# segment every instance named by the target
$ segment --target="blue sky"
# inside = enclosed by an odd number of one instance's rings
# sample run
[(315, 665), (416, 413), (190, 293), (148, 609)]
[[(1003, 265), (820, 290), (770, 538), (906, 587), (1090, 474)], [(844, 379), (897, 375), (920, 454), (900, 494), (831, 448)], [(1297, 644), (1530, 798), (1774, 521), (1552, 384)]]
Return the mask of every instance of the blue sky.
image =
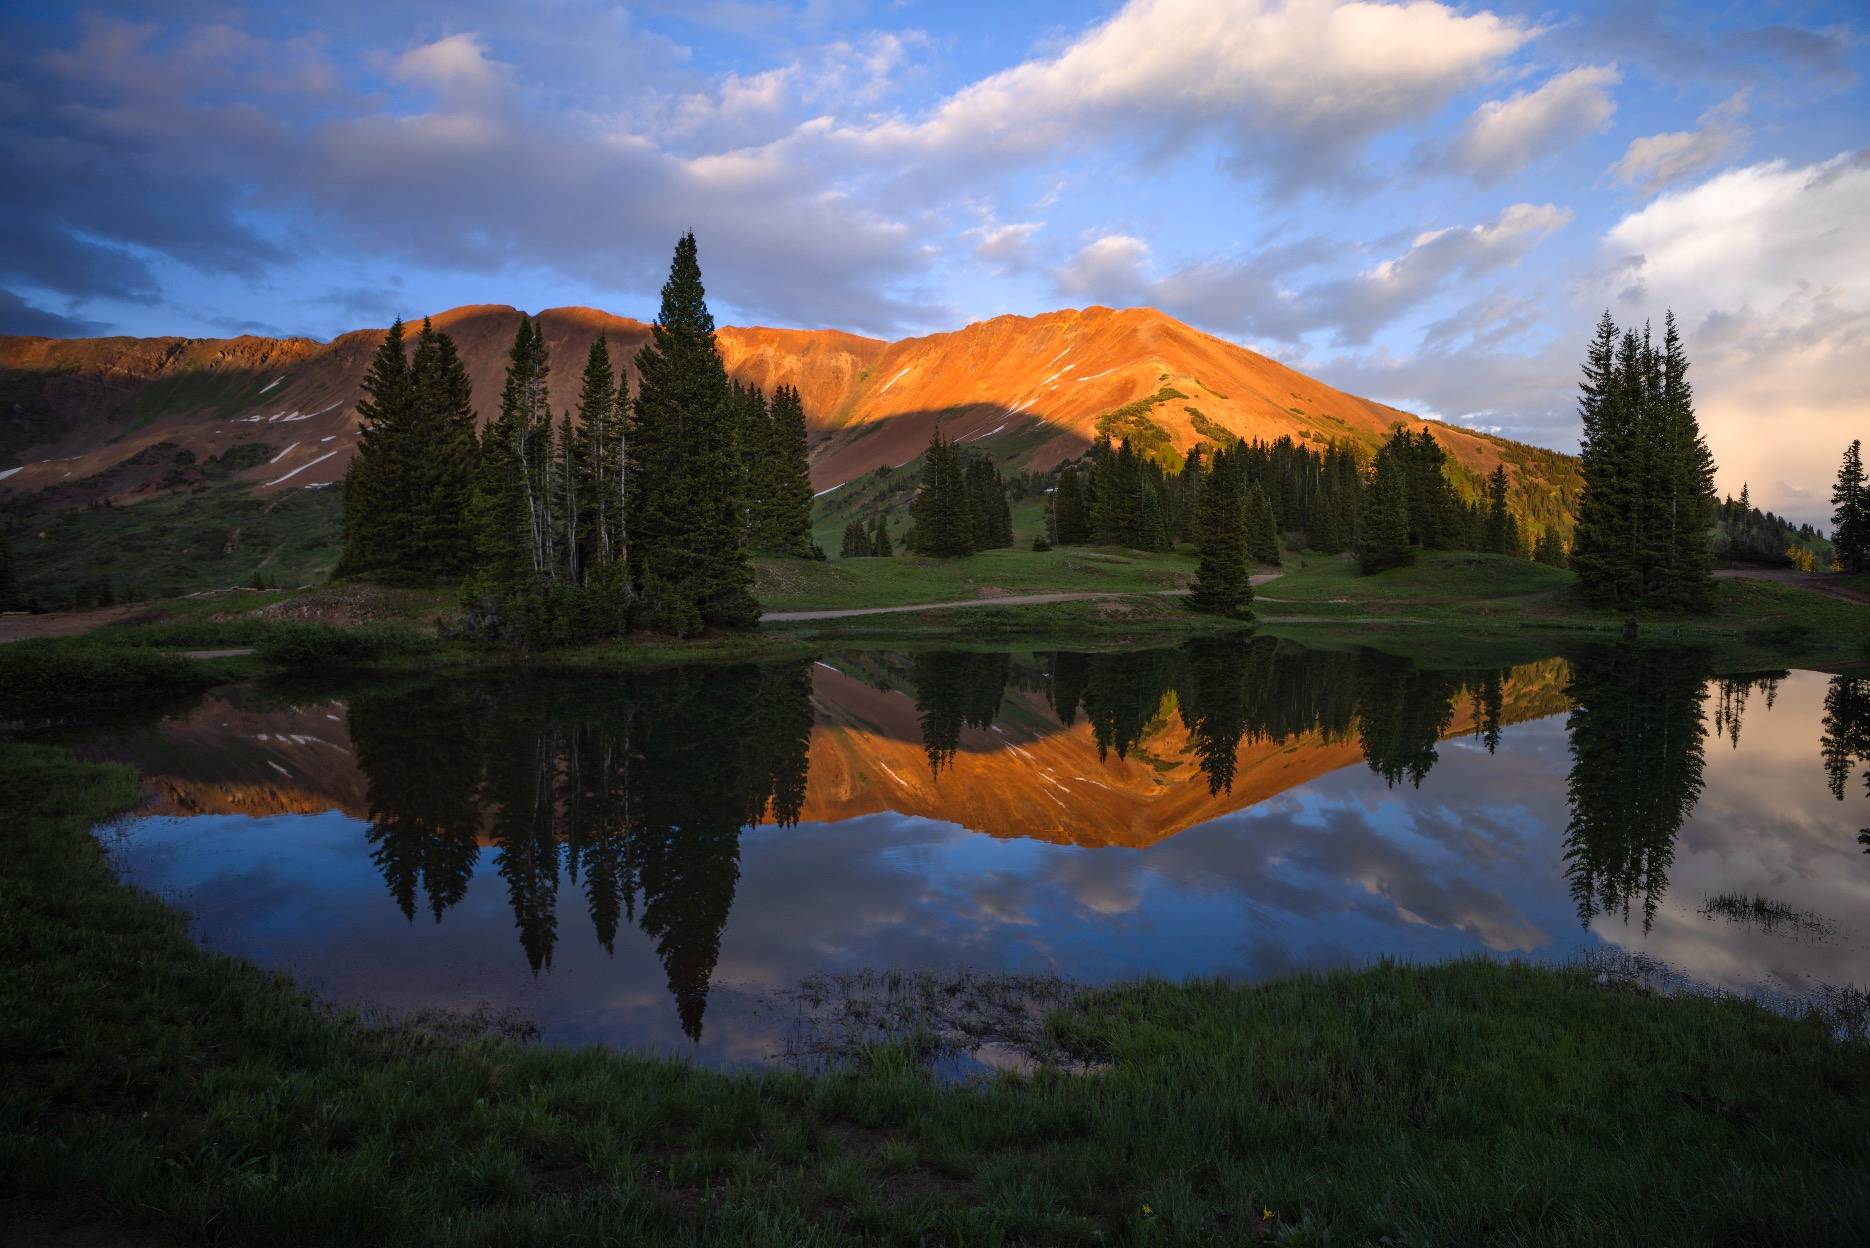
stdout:
[(678, 232), (696, 229), (716, 314), (723, 322), (829, 326), (892, 337), (1064, 306), (1150, 304), (1354, 391), (1448, 420), (1570, 450), (1577, 355), (1597, 310), (1638, 322), (1672, 305), (1685, 328), (1722, 487), (1819, 522), (1843, 442), (1870, 432), (1870, 23), (1857, 3), (1455, 5), (1286, 0), (1142, 0), (1121, 4), (708, 0), (638, 4), (149, 3), (8, 5), (0, 62), (0, 333), (332, 333), (470, 302), (594, 306), (647, 318)]

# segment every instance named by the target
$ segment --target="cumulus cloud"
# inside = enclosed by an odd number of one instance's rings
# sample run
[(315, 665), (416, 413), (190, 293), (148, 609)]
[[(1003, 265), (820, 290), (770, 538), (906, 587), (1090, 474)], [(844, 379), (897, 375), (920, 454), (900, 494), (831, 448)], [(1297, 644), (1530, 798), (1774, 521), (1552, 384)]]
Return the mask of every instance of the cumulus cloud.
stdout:
[(1571, 221), (1572, 213), (1553, 204), (1511, 204), (1489, 223), (1421, 232), (1403, 252), (1353, 275), (1300, 281), (1296, 275), (1325, 261), (1332, 251), (1321, 239), (1309, 239), (1268, 248), (1248, 256), (1199, 261), (1161, 273), (1155, 272), (1148, 243), (1131, 235), (1109, 234), (1093, 239), (1051, 273), (1055, 286), (1065, 298), (1116, 304), (1146, 303), (1223, 332), (1290, 343), (1314, 330), (1327, 330), (1342, 344), (1363, 344), (1383, 327), (1448, 288), (1451, 283), (1517, 263), (1538, 244)]
[(1737, 492), (1743, 477), (1751, 481), (1756, 499), (1807, 519), (1821, 519), (1825, 508), (1813, 504), (1814, 486), (1829, 480), (1844, 442), (1870, 427), (1870, 215), (1870, 150), (1802, 166), (1776, 161), (1742, 167), (1659, 197), (1619, 221), (1605, 238), (1612, 269), (1603, 292), (1616, 312), (1632, 318), (1674, 308), (1687, 340), (1705, 431), (1722, 468), (1721, 487)]
[(1666, 132), (1634, 139), (1610, 172), (1619, 182), (1636, 187), (1640, 193), (1648, 195), (1700, 174), (1740, 153), (1747, 146), (1748, 133), (1740, 121), (1746, 110), (1745, 94), (1737, 92), (1699, 117), (1697, 130)]
[(1486, 182), (1500, 181), (1576, 140), (1606, 128), (1616, 108), (1608, 89), (1623, 80), (1616, 66), (1588, 66), (1557, 75), (1534, 90), (1518, 92), (1506, 99), (1484, 102), (1467, 121), (1438, 163)]
[[(1221, 142), (1231, 168), (1283, 187), (1315, 185), (1350, 171), (1372, 137), (1428, 115), (1483, 78), (1535, 32), (1486, 11), (1471, 14), (1428, 0), (1399, 4), (1350, 3), (1329, 0), (1131, 0), (1114, 17), (1083, 34), (1054, 56), (1031, 59), (955, 92), (922, 117), (896, 117), (858, 125), (806, 126), (774, 145), (787, 157), (828, 145), (898, 166), (913, 162), (919, 179), (976, 176), (1000, 162), (1041, 160), (1094, 141), (1121, 135), (1161, 153), (1207, 138)], [(774, 150), (760, 148), (721, 158), (758, 164), (775, 159)]]

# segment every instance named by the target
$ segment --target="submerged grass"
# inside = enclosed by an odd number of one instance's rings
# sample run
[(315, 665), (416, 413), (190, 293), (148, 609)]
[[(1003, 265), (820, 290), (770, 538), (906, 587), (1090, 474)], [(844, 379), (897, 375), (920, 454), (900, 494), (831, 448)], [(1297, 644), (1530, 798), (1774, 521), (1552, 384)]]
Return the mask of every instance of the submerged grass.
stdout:
[(1096, 1072), (1070, 1076), (1049, 1065), (963, 1087), (942, 1086), (905, 1044), (865, 1046), (851, 1067), (815, 1077), (784, 1071), (726, 1074), (596, 1049), (546, 1049), (475, 1026), (379, 1025), (321, 1008), (285, 979), (195, 947), (177, 913), (115, 881), (89, 825), (135, 800), (135, 773), (37, 745), (0, 744), (0, 806), (10, 815), (0, 906), (0, 1206), (86, 1207), (184, 1243), (446, 1244), (1210, 1243), (1272, 1238), (1303, 1243), (1695, 1244), (1852, 1242), (1870, 1205), (1870, 1062), (1861, 1043), (1839, 1042), (1821, 1019), (1786, 1019), (1744, 1002), (1664, 996), (1599, 982), (1588, 973), (1473, 962), (1304, 976), (1262, 985), (1150, 982), (1077, 992), (1042, 1016), (1050, 1039)]

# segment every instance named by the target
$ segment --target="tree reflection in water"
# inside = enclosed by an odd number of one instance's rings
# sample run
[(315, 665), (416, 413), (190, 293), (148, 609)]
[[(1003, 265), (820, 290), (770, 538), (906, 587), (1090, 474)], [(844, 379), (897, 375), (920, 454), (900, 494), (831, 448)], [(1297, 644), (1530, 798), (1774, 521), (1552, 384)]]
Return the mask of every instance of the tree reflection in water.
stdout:
[(769, 815), (781, 825), (796, 822), (803, 802), (812, 716), (808, 664), (673, 670), (599, 682), (526, 677), (496, 682), (438, 681), (355, 697), (349, 710), (353, 741), (368, 787), (372, 857), (401, 910), (412, 918), (419, 890), (436, 918), (462, 898), (483, 842), (492, 848), (528, 962), (536, 972), (551, 966), (561, 879), (583, 889), (597, 940), (611, 950), (621, 920), (635, 921), (654, 942), (686, 1034), (699, 1039), (709, 984), (738, 879), (739, 831)]
[(1572, 658), (1569, 693), (1575, 705), (1566, 722), (1572, 763), (1568, 777), (1569, 818), (1565, 857), (1572, 894), (1583, 924), (1599, 914), (1621, 914), (1627, 922), (1633, 901), (1639, 903), (1644, 930), (1648, 930), (1666, 886), (1677, 834), (1702, 792), (1709, 658), (1703, 651), (1624, 646), (1586, 651)]
[[(395, 904), (412, 920), (420, 906), (439, 918), (462, 899), (485, 847), (504, 883), (523, 951), (535, 973), (551, 968), (562, 888), (581, 889), (594, 937), (608, 951), (625, 923), (639, 927), (656, 946), (684, 1031), (697, 1040), (739, 877), (741, 831), (763, 819), (796, 823), (804, 807), (813, 713), (809, 663), (660, 670), (607, 680), (523, 677), (477, 681), (437, 680), (355, 696), (349, 722), (371, 809), (368, 845)], [(1178, 722), (1210, 795), (1233, 790), (1242, 742), (1356, 742), (1370, 768), (1388, 784), (1422, 785), (1462, 708), (1489, 754), (1500, 745), (1509, 669), (1432, 670), (1376, 651), (1312, 651), (1270, 638), (1217, 638), (1168, 649), (1093, 654), (921, 653), (886, 670), (886, 687), (913, 694), (926, 756), (937, 779), (952, 765), (966, 731), (993, 729), (1012, 689), (1040, 695), (1062, 731), (1085, 719), (1100, 757), (1126, 758)], [(1584, 652), (1571, 661), (1566, 872), (1581, 921), (1638, 910), (1647, 928), (1666, 885), (1676, 835), (1702, 790), (1707, 655), (1626, 647)], [(1839, 797), (1853, 767), (1870, 763), (1870, 680), (1836, 677), (1826, 700), (1824, 758)], [(1775, 692), (1774, 674), (1720, 684), (1715, 730), (1734, 741), (1751, 691)], [(997, 733), (977, 747), (1003, 749)]]

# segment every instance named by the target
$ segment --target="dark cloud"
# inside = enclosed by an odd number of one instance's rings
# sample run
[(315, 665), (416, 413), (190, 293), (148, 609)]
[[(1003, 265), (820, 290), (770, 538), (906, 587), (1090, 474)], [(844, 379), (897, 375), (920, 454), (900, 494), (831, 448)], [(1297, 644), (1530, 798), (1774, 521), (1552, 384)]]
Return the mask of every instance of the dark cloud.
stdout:
[(98, 322), (61, 315), (33, 306), (11, 291), (0, 289), (0, 334), (51, 337), (79, 337), (96, 336), (106, 331), (107, 327)]

